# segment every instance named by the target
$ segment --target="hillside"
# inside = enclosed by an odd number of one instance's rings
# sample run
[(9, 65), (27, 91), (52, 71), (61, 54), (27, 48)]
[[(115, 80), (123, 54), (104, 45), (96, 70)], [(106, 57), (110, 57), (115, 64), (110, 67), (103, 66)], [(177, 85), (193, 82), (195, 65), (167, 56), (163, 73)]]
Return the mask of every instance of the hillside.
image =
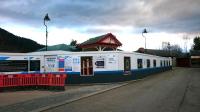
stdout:
[(35, 51), (44, 47), (44, 45), (41, 45), (34, 41), (30, 39), (28, 39), (21, 37), (15, 35), (1, 28), (0, 29), (0, 52), (17, 52), (22, 53), (27, 52), (31, 52)]

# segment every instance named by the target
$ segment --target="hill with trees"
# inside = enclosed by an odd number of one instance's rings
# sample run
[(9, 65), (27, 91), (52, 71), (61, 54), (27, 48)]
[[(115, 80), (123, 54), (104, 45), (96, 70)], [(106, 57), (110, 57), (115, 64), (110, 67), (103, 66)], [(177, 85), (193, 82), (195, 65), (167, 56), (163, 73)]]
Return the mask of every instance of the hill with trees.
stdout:
[(44, 45), (41, 45), (34, 41), (30, 39), (25, 38), (18, 36), (15, 35), (1, 28), (0, 29), (0, 52), (15, 52), (22, 53), (31, 52), (35, 51), (44, 47)]

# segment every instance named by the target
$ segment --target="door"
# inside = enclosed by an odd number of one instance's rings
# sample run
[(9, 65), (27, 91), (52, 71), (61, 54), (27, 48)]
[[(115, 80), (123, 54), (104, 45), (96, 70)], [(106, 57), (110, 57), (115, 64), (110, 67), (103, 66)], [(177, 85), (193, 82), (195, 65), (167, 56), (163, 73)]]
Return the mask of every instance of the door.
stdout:
[(128, 74), (127, 75), (131, 73), (131, 62), (130, 57), (124, 57), (124, 74)]
[(93, 74), (93, 61), (91, 56), (87, 56), (85, 57), (81, 57), (81, 75), (84, 76), (92, 76)]

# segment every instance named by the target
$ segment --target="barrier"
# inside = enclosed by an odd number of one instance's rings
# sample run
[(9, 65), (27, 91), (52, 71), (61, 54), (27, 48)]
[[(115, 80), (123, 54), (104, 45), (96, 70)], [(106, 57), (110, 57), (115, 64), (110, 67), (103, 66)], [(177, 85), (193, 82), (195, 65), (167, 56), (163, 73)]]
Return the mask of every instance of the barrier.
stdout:
[(3, 82), (3, 87), (14, 87), (19, 85), (19, 80), (18, 75), (3, 75), (3, 79), (2, 84)]
[(61, 75), (53, 75), (52, 77), (52, 81), (50, 86), (64, 86), (66, 77), (67, 76), (63, 74)]
[(48, 74), (49, 82), (49, 83), (48, 85), (50, 89), (57, 90), (64, 90), (65, 88), (64, 87), (66, 75), (64, 74)]
[(44, 86), (48, 86), (49, 84), (49, 78), (47, 74), (41, 74), (37, 76), (37, 85)]
[(49, 77), (50, 79), (49, 86), (64, 86), (65, 82), (66, 76), (65, 74), (55, 74), (57, 75), (50, 74)]
[(36, 86), (37, 84), (37, 78), (35, 74), (23, 74), (25, 75), (20, 75), (20, 79), (19, 77), (20, 82), (19, 86)]
[(0, 75), (0, 88), (4, 87), (3, 84), (3, 75)]
[(38, 88), (43, 87), (41, 88), (45, 87), (45, 89), (48, 87), (62, 87), (62, 89), (64, 89), (65, 81), (65, 80), (67, 76), (66, 74), (23, 74), (7, 75), (1, 75), (0, 73), (0, 89), (11, 88), (16, 88), (20, 87), (27, 88), (34, 87), (35, 89)]

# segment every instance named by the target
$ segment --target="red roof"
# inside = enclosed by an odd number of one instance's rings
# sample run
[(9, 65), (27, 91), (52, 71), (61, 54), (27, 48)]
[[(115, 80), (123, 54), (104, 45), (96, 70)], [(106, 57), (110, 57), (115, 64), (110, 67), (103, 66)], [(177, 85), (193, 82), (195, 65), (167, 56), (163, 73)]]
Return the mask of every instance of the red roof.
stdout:
[(122, 44), (113, 34), (109, 33), (107, 33), (107, 34), (92, 38), (91, 38), (88, 40), (78, 45), (78, 47), (82, 48), (86, 48), (98, 46), (110, 47), (114, 47), (115, 48), (121, 46), (122, 46)]

